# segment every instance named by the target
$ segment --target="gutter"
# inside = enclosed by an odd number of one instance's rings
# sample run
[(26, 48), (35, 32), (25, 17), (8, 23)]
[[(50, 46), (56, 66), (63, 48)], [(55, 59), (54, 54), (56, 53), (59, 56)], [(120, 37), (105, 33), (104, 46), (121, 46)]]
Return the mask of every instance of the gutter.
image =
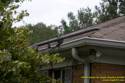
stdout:
[(63, 40), (67, 38), (73, 37), (81, 34), (87, 33), (92, 31), (99, 30), (99, 28), (95, 27), (91, 28), (93, 27), (91, 27), (86, 29), (75, 31), (77, 32), (73, 32), (62, 36), (58, 38), (58, 37), (48, 40), (38, 43), (37, 43), (33, 45), (32, 46), (32, 47), (36, 47), (47, 44), (54, 42), (56, 42), (61, 39)]
[(88, 37), (85, 37), (77, 39), (67, 42), (63, 43), (60, 47), (66, 49), (76, 47), (87, 45), (92, 45), (105, 47), (109, 47), (116, 48), (125, 49), (125, 41), (112, 40), (106, 39), (94, 38)]
[[(125, 41), (112, 40), (108, 39), (93, 38), (89, 37), (81, 37), (83, 38), (76, 39), (71, 41), (65, 42), (60, 45), (60, 49), (62, 50), (69, 49), (76, 47), (87, 45), (92, 45), (96, 46), (107, 47), (116, 48), (125, 49)], [(39, 51), (43, 51), (48, 50), (47, 46), (46, 48), (38, 49)], [(39, 48), (39, 46), (35, 46), (38, 48)]]

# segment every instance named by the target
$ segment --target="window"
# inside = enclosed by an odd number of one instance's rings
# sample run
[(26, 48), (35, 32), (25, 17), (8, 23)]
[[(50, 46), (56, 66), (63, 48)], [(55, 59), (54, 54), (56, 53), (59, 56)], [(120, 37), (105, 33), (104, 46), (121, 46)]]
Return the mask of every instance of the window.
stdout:
[(48, 72), (48, 76), (55, 79), (55, 80), (59, 81), (63, 83), (71, 83), (72, 76), (71, 69), (72, 68), (67, 67), (67, 68), (53, 69), (49, 70)]

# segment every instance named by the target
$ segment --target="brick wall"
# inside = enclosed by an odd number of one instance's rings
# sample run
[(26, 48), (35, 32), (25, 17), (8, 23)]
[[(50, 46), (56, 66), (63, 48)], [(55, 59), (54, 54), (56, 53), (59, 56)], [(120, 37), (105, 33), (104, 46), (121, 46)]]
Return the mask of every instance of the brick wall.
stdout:
[(82, 63), (81, 65), (77, 65), (73, 66), (72, 78), (73, 80), (72, 79), (73, 83), (83, 83), (83, 79), (81, 78), (80, 77), (84, 75), (83, 67)]
[[(125, 66), (119, 65), (108, 64), (94, 63), (93, 65), (92, 63), (91, 70), (91, 76), (99, 76), (97, 77), (102, 76), (125, 76)], [(91, 83), (125, 83), (125, 81), (112, 82), (110, 81), (103, 81), (100, 79), (101, 80), (97, 79), (93, 79), (92, 81), (91, 79)]]

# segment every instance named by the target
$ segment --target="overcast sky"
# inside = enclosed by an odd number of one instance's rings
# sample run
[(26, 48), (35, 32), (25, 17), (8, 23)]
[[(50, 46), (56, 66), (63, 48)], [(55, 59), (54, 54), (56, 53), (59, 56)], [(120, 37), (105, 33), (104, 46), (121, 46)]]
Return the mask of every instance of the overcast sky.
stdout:
[(60, 25), (61, 18), (62, 19), (67, 19), (67, 13), (71, 11), (75, 13), (76, 14), (78, 9), (82, 8), (85, 7), (83, 8), (89, 7), (93, 9), (95, 5), (98, 5), (100, 1), (101, 0), (33, 0), (30, 2), (27, 1), (23, 3), (19, 10), (23, 10), (25, 9), (30, 13), (29, 17), (27, 17), (25, 18), (23, 23), (19, 23), (16, 25), (20, 25), (24, 23), (25, 24), (30, 24), (28, 23), (35, 24), (39, 22), (42, 22), (48, 25), (52, 24), (59, 25)]

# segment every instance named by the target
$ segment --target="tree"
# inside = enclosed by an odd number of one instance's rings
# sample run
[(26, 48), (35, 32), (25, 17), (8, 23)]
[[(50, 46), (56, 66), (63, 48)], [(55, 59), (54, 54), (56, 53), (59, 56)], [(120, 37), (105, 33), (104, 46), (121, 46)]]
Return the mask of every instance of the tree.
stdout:
[(95, 8), (96, 10), (95, 14), (96, 16), (96, 20), (97, 18), (96, 22), (99, 23), (106, 22), (104, 21), (110, 20), (117, 17), (125, 15), (125, 0), (102, 0), (102, 3), (101, 1), (100, 6), (96, 6)]
[(79, 29), (78, 20), (77, 21), (76, 16), (74, 16), (73, 12), (69, 12), (68, 14), (69, 22), (69, 26), (71, 29), (72, 27), (71, 32), (74, 31), (78, 30)]
[(119, 0), (119, 4), (120, 2), (119, 7), (120, 11), (119, 9), (120, 15), (125, 15), (125, 0)]
[(79, 29), (78, 22), (78, 21), (74, 15), (73, 12), (69, 12), (67, 16), (68, 16), (69, 21), (68, 25), (67, 22), (63, 19), (62, 18), (61, 22), (64, 32), (63, 33), (65, 34), (75, 31)]
[(87, 9), (81, 8), (83, 9), (78, 10), (78, 15), (79, 27), (82, 28), (86, 28), (93, 25), (94, 24), (93, 20), (94, 16), (93, 18), (93, 13), (92, 13), (90, 8), (85, 8)]
[(63, 18), (61, 21), (62, 26), (64, 30), (64, 32), (62, 33), (66, 34), (71, 32), (72, 30), (71, 31), (72, 28), (68, 26), (65, 20)]
[[(32, 44), (44, 41), (45, 40), (55, 37), (58, 35), (58, 32), (55, 28), (55, 26), (48, 26), (43, 23), (38, 23), (35, 25), (27, 25), (26, 27), (31, 31), (33, 32), (31, 33), (29, 39), (31, 44)], [(52, 30), (52, 28), (53, 28), (53, 29)]]
[(93, 25), (94, 23), (94, 17), (93, 13), (90, 8), (85, 8), (87, 9), (84, 8), (80, 8), (82, 9), (78, 10), (78, 14), (76, 16), (72, 13), (74, 12), (69, 12), (67, 16), (68, 16), (69, 20), (68, 24), (65, 20), (62, 20), (61, 22), (62, 26), (64, 30), (64, 34), (79, 30), (83, 28), (86, 28)]
[(78, 10), (78, 14), (75, 16), (72, 12), (68, 13), (69, 22), (67, 22), (64, 20), (61, 21), (64, 31), (65, 34), (65, 32), (67, 33), (75, 31), (80, 29), (89, 27), (90, 26), (104, 22), (118, 17), (123, 16), (125, 15), (125, 0), (102, 0), (102, 1), (99, 6), (95, 6), (95, 10), (93, 13), (90, 8), (82, 8)]
[[(40, 74), (39, 67), (42, 64), (46, 64), (52, 62), (54, 63), (62, 61), (62, 58), (58, 56), (60, 55), (54, 54), (52, 56), (48, 54), (42, 54), (38, 52), (34, 49), (30, 47), (29, 48), (29, 44), (30, 46), (28, 38), (30, 32), (29, 31), (29, 30), (24, 27), (20, 28), (12, 27), (12, 24), (15, 22), (17, 22), (24, 18), (23, 17), (28, 15), (29, 14), (25, 11), (20, 12), (22, 13), (17, 13), (16, 10), (19, 6), (18, 3), (21, 1), (19, 0), (1, 0), (0, 3), (0, 14), (1, 12), (0, 19), (0, 83), (36, 83), (34, 82), (41, 83), (45, 83), (45, 82), (48, 78)], [(21, 0), (22, 1), (24, 0)], [(14, 15), (16, 16), (13, 16)]]

